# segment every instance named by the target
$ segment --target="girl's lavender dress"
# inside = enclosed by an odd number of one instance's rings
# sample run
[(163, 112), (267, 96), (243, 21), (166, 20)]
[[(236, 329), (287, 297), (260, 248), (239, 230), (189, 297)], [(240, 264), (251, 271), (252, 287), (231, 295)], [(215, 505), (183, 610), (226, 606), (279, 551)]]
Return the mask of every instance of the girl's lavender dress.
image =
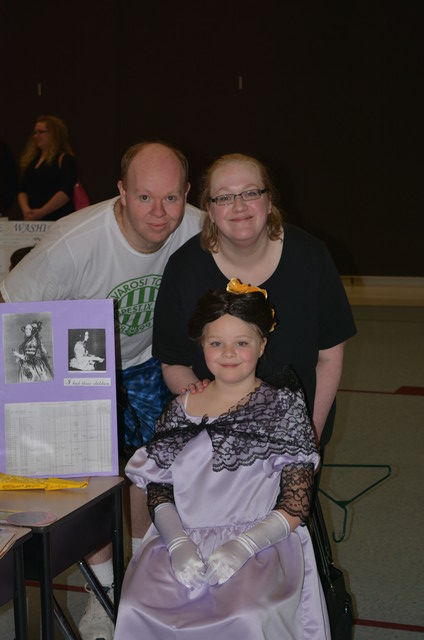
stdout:
[[(259, 387), (234, 409), (216, 418), (197, 418), (187, 414), (180, 398), (174, 401), (158, 422), (156, 438), (150, 444), (138, 450), (128, 463), (126, 471), (131, 480), (144, 490), (150, 482), (154, 496), (161, 487), (173, 497), (185, 530), (199, 547), (205, 561), (221, 544), (247, 530), (267, 515), (276, 506), (286, 505), (289, 513), (296, 511), (296, 476), (301, 481), (307, 469), (318, 466), (319, 459), (302, 392), (298, 389), (275, 389), (262, 382)], [(142, 545), (129, 564), (124, 581), (114, 640), (169, 640), (178, 638), (197, 640), (262, 640), (325, 640), (330, 638), (326, 607), (315, 562), (312, 544), (307, 526), (299, 526), (287, 539), (254, 555), (227, 583), (190, 590), (177, 582), (172, 571), (168, 552), (153, 524), (146, 535)]]

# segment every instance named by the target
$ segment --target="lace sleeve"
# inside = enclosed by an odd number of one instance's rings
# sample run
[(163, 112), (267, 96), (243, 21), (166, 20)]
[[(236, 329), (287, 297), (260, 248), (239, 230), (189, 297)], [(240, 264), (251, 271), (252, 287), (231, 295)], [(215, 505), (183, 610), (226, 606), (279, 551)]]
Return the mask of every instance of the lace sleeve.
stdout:
[(152, 482), (147, 485), (147, 504), (149, 512), (151, 519), (154, 524), (154, 511), (156, 507), (160, 504), (165, 503), (170, 503), (175, 504), (173, 489), (173, 485), (164, 483), (154, 483)]
[(314, 478), (314, 464), (291, 464), (284, 467), (281, 473), (280, 492), (274, 509), (282, 509), (292, 516), (300, 518), (303, 525), (307, 524), (308, 518)]

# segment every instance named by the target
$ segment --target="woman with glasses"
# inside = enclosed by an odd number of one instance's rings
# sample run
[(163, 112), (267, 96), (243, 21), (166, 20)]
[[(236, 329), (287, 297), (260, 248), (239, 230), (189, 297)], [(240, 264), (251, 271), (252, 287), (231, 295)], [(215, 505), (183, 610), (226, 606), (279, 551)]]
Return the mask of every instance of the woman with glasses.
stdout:
[(208, 290), (222, 289), (231, 278), (266, 289), (275, 306), (279, 321), (270, 338), (266, 356), (259, 362), (257, 376), (276, 386), (283, 386), (287, 375), (294, 369), (303, 387), (317, 438), (321, 443), (321, 451), (330, 438), (334, 419), (334, 401), (342, 370), (344, 342), (357, 333), (350, 308), (338, 272), (323, 242), (285, 221), (278, 205), (278, 195), (263, 164), (253, 157), (240, 154), (230, 154), (218, 158), (207, 171), (202, 184), (200, 205), (208, 214), (201, 233), (190, 240), (171, 256), (164, 273), (156, 304), (153, 337), (153, 354), (162, 364), (164, 378), (172, 393), (178, 394), (183, 390), (200, 393), (213, 377), (206, 366), (201, 349), (188, 336), (187, 325), (197, 299)]
[(67, 129), (62, 120), (54, 116), (48, 115), (42, 115), (37, 118), (33, 133), (22, 155), (20, 164), (22, 176), (20, 191), (18, 195), (18, 200), (24, 220), (56, 220), (74, 211), (74, 206), (72, 201), (74, 186), (77, 180), (77, 171), (73, 151), (69, 141)]

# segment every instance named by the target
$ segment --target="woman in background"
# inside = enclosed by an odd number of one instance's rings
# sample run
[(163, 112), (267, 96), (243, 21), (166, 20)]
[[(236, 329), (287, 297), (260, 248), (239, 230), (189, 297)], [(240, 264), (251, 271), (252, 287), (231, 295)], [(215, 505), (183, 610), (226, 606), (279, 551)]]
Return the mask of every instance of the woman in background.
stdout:
[(56, 220), (74, 211), (73, 198), (74, 185), (77, 181), (77, 170), (73, 151), (69, 141), (67, 128), (61, 119), (50, 115), (40, 115), (36, 121), (34, 131), (21, 157), (20, 165), (22, 177), (18, 200), (24, 220)]

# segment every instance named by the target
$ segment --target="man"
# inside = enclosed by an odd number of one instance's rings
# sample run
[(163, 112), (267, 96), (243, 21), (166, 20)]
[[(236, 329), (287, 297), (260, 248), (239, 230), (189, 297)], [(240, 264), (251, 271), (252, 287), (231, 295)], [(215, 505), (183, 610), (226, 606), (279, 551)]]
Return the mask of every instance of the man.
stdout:
[[(162, 143), (140, 143), (132, 147), (124, 154), (121, 164), (121, 179), (118, 184), (120, 196), (69, 215), (55, 223), (43, 239), (6, 278), (0, 286), (0, 301), (5, 302), (73, 299), (114, 298), (119, 322), (117, 348), (118, 381), (124, 387), (122, 412), (124, 427), (119, 426), (120, 453), (126, 458), (153, 435), (155, 422), (170, 394), (161, 376), (160, 364), (151, 357), (153, 314), (156, 296), (168, 257), (188, 239), (200, 231), (203, 220), (203, 213), (186, 202), (189, 189), (187, 160), (179, 150)], [(78, 627), (84, 640), (113, 639), (113, 625), (92, 594)], [(133, 486), (129, 489), (132, 553), (138, 547), (149, 523), (143, 493)], [(105, 588), (110, 588), (113, 578), (110, 545), (87, 558), (91, 567)]]

